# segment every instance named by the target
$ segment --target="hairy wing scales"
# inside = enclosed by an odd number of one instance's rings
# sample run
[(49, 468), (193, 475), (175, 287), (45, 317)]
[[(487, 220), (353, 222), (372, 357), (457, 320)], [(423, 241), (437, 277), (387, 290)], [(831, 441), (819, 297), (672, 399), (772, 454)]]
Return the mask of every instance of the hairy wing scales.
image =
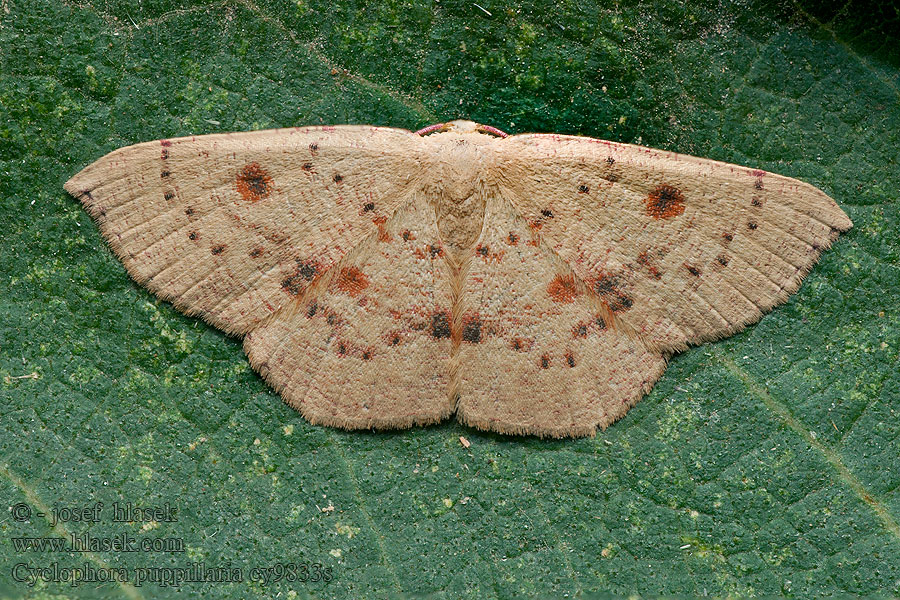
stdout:
[(741, 329), (794, 292), (823, 249), (852, 224), (829, 197), (806, 183), (761, 171), (647, 148), (565, 136), (527, 135), (508, 138), (499, 145), (503, 190), (544, 241), (566, 261), (584, 282), (595, 289), (621, 319), (646, 336), (654, 347), (673, 353), (689, 344), (719, 338)]
[(478, 335), (466, 339), (465, 329), (458, 352), (458, 417), (463, 423), (500, 432), (556, 437), (593, 435), (598, 426), (604, 427), (625, 414), (663, 372), (666, 360), (660, 355), (646, 350), (630, 336), (612, 330), (607, 321), (609, 315), (598, 300), (551, 251), (544, 246), (507, 200), (494, 195), (488, 202), (484, 230), (475, 248), (487, 248), (490, 252), (473, 251), (463, 289), (463, 300), (460, 305), (462, 323), (478, 321)]
[(383, 235), (372, 236), (350, 254), (328, 276), (316, 284), (301, 304), (278, 312), (245, 337), (244, 346), (253, 365), (287, 401), (313, 423), (349, 428), (395, 428), (437, 422), (451, 415), (455, 406), (450, 394), (449, 365), (452, 345), (449, 329), (452, 296), (449, 271), (443, 257), (422, 250), (429, 246), (441, 247), (433, 210), (419, 194), (383, 225)]
[(96, 161), (65, 184), (97, 219), (103, 233), (134, 278), (187, 313), (199, 315), (228, 332), (242, 334), (304, 290), (389, 217), (416, 183), (411, 174), (421, 173), (420, 139), (406, 131), (369, 127), (341, 126), (214, 135), (151, 142), (120, 149)]

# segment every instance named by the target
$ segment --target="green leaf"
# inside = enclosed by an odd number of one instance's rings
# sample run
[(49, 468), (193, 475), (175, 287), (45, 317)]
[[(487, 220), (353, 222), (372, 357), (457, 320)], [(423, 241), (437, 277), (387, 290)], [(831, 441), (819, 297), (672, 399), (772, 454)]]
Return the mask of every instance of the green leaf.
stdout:
[[(0, 490), (11, 512), (0, 514), (0, 597), (66, 598), (299, 597), (351, 598), (402, 595), (485, 598), (612, 595), (900, 595), (900, 291), (900, 63), (896, 9), (851, 2), (837, 11), (827, 2), (656, 0), (598, 6), (589, 2), (254, 0), (156, 0), (128, 1), (0, 0)], [(856, 224), (827, 252), (792, 300), (740, 335), (677, 355), (656, 388), (621, 421), (593, 439), (550, 441), (483, 434), (452, 423), (394, 433), (353, 433), (311, 426), (277, 397), (248, 366), (239, 342), (179, 313), (133, 283), (62, 183), (85, 165), (119, 146), (163, 137), (317, 123), (368, 123), (414, 128), (462, 116), (512, 132), (549, 131), (633, 142), (757, 167), (810, 181), (834, 197)], [(13, 545), (21, 536), (66, 537), (173, 539), (177, 551), (41, 552)], [(112, 522), (113, 502), (176, 509), (175, 521)], [(76, 566), (83, 578), (123, 568), (130, 582), (53, 583), (53, 573)], [(103, 502), (101, 520), (52, 523), (53, 510), (89, 508)], [(188, 577), (198, 564), (231, 581), (170, 582), (159, 577)], [(330, 570), (331, 581), (299, 581), (312, 563)]]

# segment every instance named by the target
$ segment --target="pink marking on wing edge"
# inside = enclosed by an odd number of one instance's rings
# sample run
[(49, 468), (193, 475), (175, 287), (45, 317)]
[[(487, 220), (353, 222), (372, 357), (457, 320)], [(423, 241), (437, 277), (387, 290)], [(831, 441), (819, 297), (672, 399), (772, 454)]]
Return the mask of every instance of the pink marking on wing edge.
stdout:
[(483, 133), (493, 134), (501, 138), (505, 138), (508, 137), (508, 134), (494, 127), (485, 125), (478, 125), (476, 130)]
[(438, 123), (426, 127), (414, 132), (415, 135), (424, 136), (429, 134), (435, 131), (437, 131), (445, 127), (446, 123)]

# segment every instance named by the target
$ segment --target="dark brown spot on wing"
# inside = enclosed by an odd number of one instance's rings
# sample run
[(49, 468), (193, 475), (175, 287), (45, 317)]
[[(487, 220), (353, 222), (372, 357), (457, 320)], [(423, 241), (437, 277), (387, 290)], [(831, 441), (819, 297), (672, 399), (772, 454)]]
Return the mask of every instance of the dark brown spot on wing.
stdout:
[(285, 278), (282, 282), (282, 288), (289, 294), (295, 296), (299, 295), (306, 287), (307, 282), (297, 274), (295, 274)]
[(597, 292), (610, 310), (614, 312), (622, 312), (628, 310), (633, 305), (633, 301), (631, 297), (621, 289), (622, 281), (619, 276), (604, 273), (600, 273), (594, 280), (591, 287)]
[(168, 191), (164, 192), (164, 200), (168, 201), (174, 198), (175, 197), (175, 193), (171, 191)]
[(756, 230), (758, 226), (756, 222), (754, 221), (749, 221), (747, 225), (750, 230)]
[(533, 340), (516, 337), (512, 339), (511, 344), (512, 349), (516, 351), (522, 352), (526, 352), (530, 350), (533, 344)]
[(672, 218), (682, 214), (685, 210), (684, 197), (680, 190), (670, 185), (664, 184), (656, 187), (645, 199), (646, 207), (646, 214), (656, 219), (663, 219)]
[(304, 261), (296, 258), (297, 266), (295, 273), (285, 278), (282, 282), (282, 288), (288, 293), (295, 296), (303, 292), (311, 281), (318, 275), (320, 270), (318, 265), (311, 261)]
[(602, 316), (597, 315), (592, 321), (578, 323), (573, 329), (573, 337), (582, 339), (590, 335), (604, 331), (606, 328), (606, 324)]
[(239, 194), (245, 201), (252, 202), (257, 202), (267, 197), (272, 192), (272, 179), (267, 172), (258, 163), (254, 162), (243, 167), (237, 176), (235, 182), (235, 186)]
[(312, 155), (317, 155), (319, 147), (317, 143), (312, 143), (310, 144), (309, 145), (309, 150)]
[(550, 359), (548, 355), (545, 354), (541, 356), (540, 362), (541, 368), (545, 369), (549, 368), (550, 364)]
[(214, 255), (218, 255), (223, 253), (225, 249), (225, 245), (221, 244), (214, 246), (211, 249), (211, 253)]
[(191, 231), (188, 235), (189, 239), (193, 241), (199, 239), (199, 234), (195, 231)]
[(519, 237), (516, 233), (510, 232), (508, 238), (508, 243), (511, 245), (517, 245), (518, 241), (519, 241)]
[(367, 212), (374, 211), (376, 205), (372, 202), (367, 202), (363, 207), (363, 212)]
[(304, 280), (310, 281), (318, 274), (319, 268), (317, 264), (311, 261), (302, 261), (297, 258), (298, 268), (297, 272)]
[(541, 209), (539, 217), (529, 220), (528, 225), (534, 230), (540, 230), (543, 226), (546, 221), (553, 219), (554, 215), (550, 209)]
[(570, 351), (565, 354), (565, 357), (568, 365), (570, 368), (574, 367), (576, 363), (575, 362), (574, 356), (571, 351)]
[(336, 183), (340, 184), (343, 180), (343, 177), (339, 174), (335, 174), (333, 177), (333, 181)]
[(449, 338), (451, 334), (449, 314), (442, 312), (437, 312), (432, 315), (431, 332), (432, 337), (436, 339)]
[(464, 318), (462, 330), (462, 339), (467, 342), (474, 343), (480, 343), (482, 338), (482, 323), (479, 316), (476, 314)]
[(256, 247), (249, 252), (249, 256), (252, 258), (257, 258), (263, 254), (265, 250), (261, 247)]
[(640, 253), (637, 258), (638, 264), (642, 266), (653, 279), (660, 280), (662, 275), (655, 261), (651, 256), (649, 249)]
[(696, 267), (686, 263), (684, 263), (684, 265), (687, 270), (691, 275), (696, 276), (700, 276), (701, 274), (701, 270)]
[(584, 194), (589, 193), (590, 189), (588, 185), (582, 184), (578, 186), (578, 192)]
[(723, 266), (727, 266), (729, 263), (729, 258), (728, 256), (724, 254), (719, 254), (716, 259), (719, 264)]

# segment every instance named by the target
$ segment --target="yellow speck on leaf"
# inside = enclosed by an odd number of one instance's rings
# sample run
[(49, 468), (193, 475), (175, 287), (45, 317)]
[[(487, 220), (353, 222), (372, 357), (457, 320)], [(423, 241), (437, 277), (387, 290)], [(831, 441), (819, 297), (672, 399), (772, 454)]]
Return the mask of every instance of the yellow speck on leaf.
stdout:
[(351, 539), (361, 531), (360, 527), (356, 527), (338, 522), (335, 525), (335, 529), (339, 535), (346, 535), (348, 539)]

